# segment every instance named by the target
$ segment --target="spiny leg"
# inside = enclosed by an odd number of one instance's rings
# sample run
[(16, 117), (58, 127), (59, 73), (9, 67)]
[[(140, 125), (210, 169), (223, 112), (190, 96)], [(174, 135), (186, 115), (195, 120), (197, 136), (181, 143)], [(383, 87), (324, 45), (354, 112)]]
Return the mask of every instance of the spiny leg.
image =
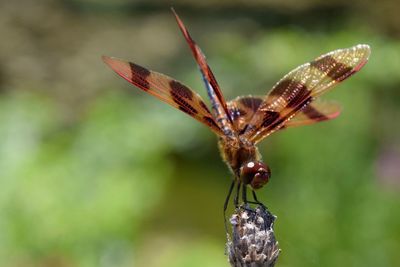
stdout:
[(260, 203), (257, 198), (256, 194), (254, 190), (252, 190), (252, 192), (253, 198), (256, 203)]
[(238, 208), (239, 204), (239, 196), (240, 192), (241, 182), (239, 181), (237, 185), (236, 191), (235, 193), (234, 202), (235, 208)]
[[(248, 211), (252, 213), (254, 213), (254, 209), (248, 204), (253, 204), (260, 205), (264, 207), (265, 207), (264, 205), (257, 200), (257, 198), (255, 198), (255, 201), (251, 201), (247, 200), (247, 186), (248, 185), (244, 184), (242, 186), (242, 198), (244, 203), (243, 208)], [(253, 194), (253, 198), (255, 195), (254, 190), (252, 190)]]
[(242, 188), (242, 199), (245, 205), (248, 203), (247, 198), (247, 185), (243, 183)]
[(266, 206), (258, 200), (256, 194), (254, 190), (252, 190), (253, 200), (254, 198), (255, 203), (264, 207), (265, 209)]
[(234, 188), (235, 182), (235, 180), (233, 180), (231, 184), (226, 198), (224, 203), (223, 214), (224, 218), (224, 222), (226, 234), (228, 234), (228, 230), (226, 220), (226, 212), (230, 198)]
[(262, 206), (265, 208), (267, 207), (264, 204), (258, 200), (256, 194), (254, 190), (252, 188), (252, 193), (254, 200), (255, 201), (251, 201), (247, 199), (247, 186), (244, 184), (243, 183), (242, 190), (242, 197), (244, 204), (254, 204)]

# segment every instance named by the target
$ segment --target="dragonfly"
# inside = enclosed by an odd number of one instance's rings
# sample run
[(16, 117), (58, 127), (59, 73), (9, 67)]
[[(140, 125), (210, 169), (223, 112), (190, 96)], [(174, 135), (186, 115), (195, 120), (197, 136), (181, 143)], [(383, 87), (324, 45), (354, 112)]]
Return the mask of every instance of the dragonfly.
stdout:
[[(241, 96), (227, 102), (215, 77), (202, 51), (192, 38), (179, 16), (172, 10), (178, 25), (186, 41), (199, 68), (211, 105), (211, 110), (206, 104), (200, 95), (179, 81), (175, 79), (133, 63), (112, 57), (103, 56), (103, 61), (121, 77), (140, 89), (183, 112), (205, 125), (217, 135), (220, 154), (233, 175), (232, 181), (224, 205), (224, 215), (235, 187), (237, 192), (234, 198), (234, 204), (237, 208), (240, 202), (247, 203), (262, 204), (257, 198), (255, 191), (267, 184), (271, 176), (271, 171), (268, 165), (263, 162), (257, 144), (265, 138), (275, 132), (283, 129), (312, 124), (336, 118), (340, 114), (341, 108), (336, 102), (315, 100), (341, 82), (345, 80), (357, 72), (367, 63), (370, 53), (370, 47), (365, 44), (359, 44), (349, 48), (335, 50), (320, 56), (309, 62), (299, 66), (291, 71), (275, 84), (265, 96)], [(247, 196), (247, 189), (251, 189), (254, 201), (248, 201)]]

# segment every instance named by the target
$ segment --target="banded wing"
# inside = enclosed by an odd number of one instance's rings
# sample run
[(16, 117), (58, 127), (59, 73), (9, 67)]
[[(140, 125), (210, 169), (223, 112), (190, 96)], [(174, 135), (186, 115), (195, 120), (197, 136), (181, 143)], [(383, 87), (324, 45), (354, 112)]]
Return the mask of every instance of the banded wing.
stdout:
[[(286, 122), (280, 129), (285, 129), (291, 127), (313, 124), (319, 122), (336, 118), (340, 113), (340, 106), (336, 102), (318, 101), (310, 104), (300, 111), (291, 119)], [(263, 97), (257, 96), (242, 96), (228, 102), (228, 108), (235, 127), (239, 131), (239, 135), (244, 130), (263, 101)]]
[(267, 136), (280, 128), (309, 104), (317, 97), (326, 92), (342, 81), (359, 71), (367, 62), (370, 54), (370, 49), (368, 45), (357, 45), (351, 48), (336, 50), (321, 56), (317, 58), (313, 61), (300, 66), (290, 72), (277, 83), (262, 102), (250, 121), (249, 124), (243, 132), (242, 136), (255, 143), (260, 141)]
[(309, 104), (295, 115), (293, 118), (284, 123), (284, 125), (279, 129), (285, 129), (291, 127), (295, 127), (299, 126), (308, 125), (324, 121), (333, 119), (339, 116), (341, 111), (341, 107), (338, 103), (331, 101), (318, 101)]
[(227, 135), (229, 136), (233, 134), (232, 121), (229, 115), (227, 105), (222, 93), (213, 73), (207, 63), (205, 57), (203, 53), (199, 47), (192, 38), (189, 33), (182, 21), (173, 9), (172, 9), (179, 27), (188, 44), (197, 63), (201, 72), (203, 80), (205, 84), (207, 91), (209, 97), (212, 105), (212, 109), (218, 125), (223, 131)]
[(199, 95), (181, 83), (165, 75), (155, 72), (149, 70), (133, 63), (105, 56), (103, 56), (103, 61), (119, 75), (126, 80), (144, 91), (154, 96), (191, 116), (202, 123), (206, 125), (214, 132), (218, 135), (222, 135), (222, 131), (216, 123), (205, 103)]

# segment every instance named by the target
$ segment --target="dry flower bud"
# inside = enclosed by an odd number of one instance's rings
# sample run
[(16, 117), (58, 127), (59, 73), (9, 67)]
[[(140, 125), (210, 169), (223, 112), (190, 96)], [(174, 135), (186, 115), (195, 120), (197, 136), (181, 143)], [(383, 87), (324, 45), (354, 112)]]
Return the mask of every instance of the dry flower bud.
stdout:
[(276, 217), (269, 212), (265, 207), (258, 205), (255, 210), (248, 206), (244, 207), (239, 207), (231, 217), (230, 222), (232, 226), (232, 238), (228, 234), (227, 248), (227, 252), (231, 266), (238, 267), (273, 267), (278, 257), (280, 251), (278, 247), (278, 243), (275, 238), (273, 227), (273, 223)]

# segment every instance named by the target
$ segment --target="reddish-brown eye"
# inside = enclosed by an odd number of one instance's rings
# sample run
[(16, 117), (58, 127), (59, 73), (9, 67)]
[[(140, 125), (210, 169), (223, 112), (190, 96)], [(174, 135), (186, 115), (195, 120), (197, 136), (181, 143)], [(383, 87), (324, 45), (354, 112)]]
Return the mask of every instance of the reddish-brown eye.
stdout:
[(241, 181), (245, 184), (250, 184), (253, 189), (258, 189), (262, 187), (268, 182), (271, 175), (271, 172), (268, 166), (267, 166), (263, 163), (259, 161), (254, 161), (256, 162), (250, 161), (252, 162), (247, 162), (241, 169)]

